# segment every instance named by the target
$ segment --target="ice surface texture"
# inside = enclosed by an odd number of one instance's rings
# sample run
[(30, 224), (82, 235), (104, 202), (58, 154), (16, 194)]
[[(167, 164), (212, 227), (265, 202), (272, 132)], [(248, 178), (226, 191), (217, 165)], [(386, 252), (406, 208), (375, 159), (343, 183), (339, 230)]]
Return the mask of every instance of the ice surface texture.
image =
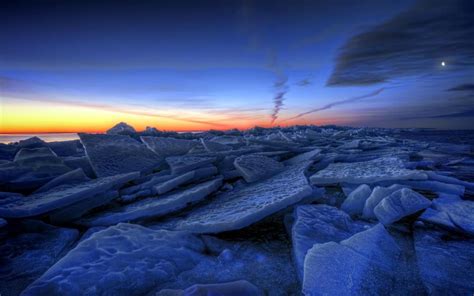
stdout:
[(235, 167), (240, 173), (247, 182), (255, 182), (259, 180), (263, 179), (269, 176), (274, 175), (279, 172), (284, 168), (284, 165), (268, 157), (263, 156), (259, 155), (252, 154), (238, 157), (235, 159), (234, 164)]
[(71, 246), (73, 242), (77, 239), (79, 233), (76, 229), (60, 228), (51, 226), (38, 221), (30, 220), (26, 220), (14, 226), (9, 226), (10, 229), (4, 230), (12, 233), (6, 238), (2, 238), (0, 246), (0, 294), (5, 295), (18, 295), (29, 284), (41, 275), (58, 260), (64, 251)]
[(364, 230), (368, 227), (368, 224), (354, 221), (345, 213), (334, 207), (323, 205), (303, 205), (296, 208), (294, 212), (294, 223), (292, 227), (291, 234), (294, 258), (300, 280), (303, 278), (303, 274), (304, 260), (307, 252), (315, 243), (338, 242), (348, 238), (354, 234)]
[(81, 132), (79, 136), (82, 144), (84, 145), (86, 153), (95, 172), (98, 177), (105, 177), (125, 173), (137, 171), (147, 171), (156, 167), (160, 162), (161, 158), (149, 149), (142, 143), (135, 140), (128, 136), (120, 135), (86, 134)]
[(144, 142), (147, 147), (153, 151), (158, 155), (162, 157), (174, 156), (183, 155), (187, 153), (194, 147), (199, 144), (199, 142), (190, 140), (161, 137), (160, 137), (144, 136), (140, 139)]
[(259, 288), (245, 280), (240, 280), (238, 281), (215, 284), (197, 284), (190, 287), (184, 290), (174, 290), (166, 289), (159, 292), (154, 296), (206, 296), (210, 295), (221, 296), (241, 296), (246, 295), (259, 296), (263, 296), (265, 295)]
[(403, 161), (397, 158), (391, 157), (382, 157), (370, 161), (349, 163), (332, 163), (326, 168), (313, 175), (310, 179), (313, 184), (320, 185), (342, 183), (342, 182), (358, 184), (368, 184), (381, 181), (394, 180), (422, 180), (427, 179), (427, 175), (420, 171), (405, 169)]
[(474, 201), (463, 200), (458, 197), (453, 198), (439, 198), (433, 202), (433, 208), (427, 209), (420, 217), (421, 220), (440, 225), (445, 228), (465, 233), (474, 236)]
[(131, 221), (153, 217), (158, 217), (184, 208), (190, 204), (198, 202), (219, 188), (222, 183), (222, 178), (216, 178), (216, 179), (193, 186), (191, 188), (161, 196), (152, 197), (135, 202), (126, 206), (120, 207), (116, 209), (102, 212), (92, 217), (79, 221), (80, 224), (89, 226), (108, 225), (116, 224), (120, 222)]
[(393, 193), (394, 192), (403, 188), (405, 188), (403, 186), (396, 184), (389, 187), (385, 187), (377, 186), (375, 187), (366, 201), (363, 210), (363, 215), (365, 218), (372, 219), (376, 219), (376, 217), (374, 211), (375, 207), (386, 197)]
[(369, 197), (372, 192), (370, 188), (367, 184), (362, 184), (349, 194), (347, 198), (346, 198), (341, 206), (342, 210), (351, 215), (358, 215), (362, 214), (364, 206), (366, 201)]
[[(387, 295), (469, 295), (473, 292), (474, 241), (474, 175), (472, 155), (473, 134), (468, 134), (438, 137), (439, 131), (395, 130), (386, 129), (302, 126), (191, 133), (162, 132), (155, 129), (137, 132), (123, 122), (109, 132), (117, 135), (81, 135), (82, 141), (47, 143), (35, 138), (18, 144), (0, 145), (0, 295), (19, 295), (26, 287), (25, 295), (203, 295), (214, 293), (245, 295)], [(432, 134), (441, 143), (433, 143)], [(411, 133), (413, 141), (405, 137)], [(130, 221), (136, 224), (120, 224)]]
[(188, 172), (197, 168), (207, 166), (215, 162), (216, 158), (212, 156), (198, 156), (187, 155), (183, 156), (177, 156), (167, 157), (166, 160), (171, 169), (172, 174), (180, 174)]
[(307, 179), (304, 173), (311, 162), (305, 162), (288, 168), (279, 174), (271, 178), (250, 185), (236, 191), (231, 191), (218, 196), (210, 203), (201, 207), (196, 208), (187, 216), (178, 221), (175, 227), (180, 230), (186, 230), (195, 233), (214, 233), (238, 229), (242, 228), (262, 219), (267, 216), (298, 202), (307, 197), (313, 192), (312, 188), (308, 185)]
[(474, 290), (474, 239), (468, 239), (464, 237), (448, 237), (443, 232), (418, 229), (415, 232), (415, 246), (420, 275), (424, 282), (430, 295), (471, 295)]
[(392, 279), (394, 275), (396, 263), (400, 255), (400, 249), (394, 240), (381, 224), (370, 229), (359, 233), (339, 243), (332, 242), (314, 245), (308, 252), (304, 264), (303, 294), (308, 295), (388, 295), (392, 290)]
[(26, 198), (16, 199), (10, 203), (4, 204), (0, 208), (0, 217), (9, 218), (15, 218), (28, 217), (40, 215), (56, 209), (70, 205), (77, 202), (94, 196), (102, 192), (105, 192), (113, 188), (140, 177), (138, 173), (129, 173), (120, 175), (92, 180), (73, 186), (66, 185), (55, 187), (49, 191), (39, 193), (31, 195)]
[(177, 275), (185, 270), (190, 269), (204, 256), (200, 254), (203, 250), (205, 245), (199, 239), (190, 234), (182, 232), (171, 232), (163, 230), (152, 230), (138, 225), (128, 224), (119, 224), (103, 230), (96, 232), (79, 244), (24, 291), (22, 295), (142, 295), (166, 282), (172, 281)]
[(379, 221), (386, 225), (390, 224), (399, 220), (406, 216), (413, 214), (426, 208), (431, 205), (431, 201), (426, 198), (422, 195), (409, 189), (405, 188), (394, 192), (385, 198), (375, 207), (374, 212)]

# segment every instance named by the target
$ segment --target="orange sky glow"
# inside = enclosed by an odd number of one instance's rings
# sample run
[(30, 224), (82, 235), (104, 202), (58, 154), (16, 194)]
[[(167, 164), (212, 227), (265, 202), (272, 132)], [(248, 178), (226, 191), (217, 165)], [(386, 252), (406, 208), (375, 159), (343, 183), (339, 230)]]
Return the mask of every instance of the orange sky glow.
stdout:
[[(183, 110), (169, 110), (161, 115), (156, 115), (150, 110), (110, 110), (99, 108), (49, 103), (38, 104), (29, 102), (10, 104), (6, 102), (0, 105), (0, 133), (5, 134), (28, 133), (74, 133), (79, 132), (100, 133), (104, 132), (119, 122), (125, 122), (131, 125), (138, 131), (143, 130), (148, 126), (155, 127), (160, 130), (177, 131), (197, 131), (213, 129), (224, 130), (235, 128), (242, 129), (247, 129), (255, 126), (270, 127), (270, 117), (266, 114), (251, 114), (246, 117), (238, 117), (233, 115), (214, 113), (204, 113), (195, 114), (191, 111)], [(315, 124), (319, 125), (334, 122), (334, 117), (330, 120), (326, 118), (302, 118), (295, 121), (283, 122), (279, 125), (283, 126), (299, 124)]]

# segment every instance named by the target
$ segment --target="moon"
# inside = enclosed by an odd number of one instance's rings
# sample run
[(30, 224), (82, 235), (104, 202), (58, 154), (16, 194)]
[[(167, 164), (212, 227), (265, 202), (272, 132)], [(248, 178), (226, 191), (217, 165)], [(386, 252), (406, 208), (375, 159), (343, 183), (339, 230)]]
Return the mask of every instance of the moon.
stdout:
[(446, 65), (446, 64), (443, 60), (441, 63), (442, 68), (443, 67), (447, 66)]

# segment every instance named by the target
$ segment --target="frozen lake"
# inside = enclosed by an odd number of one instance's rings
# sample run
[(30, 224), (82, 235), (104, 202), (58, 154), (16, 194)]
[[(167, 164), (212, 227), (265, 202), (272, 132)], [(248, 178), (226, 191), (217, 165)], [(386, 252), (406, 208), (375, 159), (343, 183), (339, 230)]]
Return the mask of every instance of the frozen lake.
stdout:
[(36, 136), (47, 142), (63, 141), (79, 139), (77, 133), (45, 133), (43, 134), (0, 134), (0, 143), (4, 143), (7, 144), (12, 142), (16, 142)]

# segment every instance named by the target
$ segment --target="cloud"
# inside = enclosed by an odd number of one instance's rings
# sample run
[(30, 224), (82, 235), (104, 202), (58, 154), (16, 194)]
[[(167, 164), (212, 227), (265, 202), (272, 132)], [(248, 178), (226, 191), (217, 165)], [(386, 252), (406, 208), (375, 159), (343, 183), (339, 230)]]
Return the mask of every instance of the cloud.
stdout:
[(373, 92), (363, 95), (343, 100), (328, 104), (322, 107), (314, 109), (311, 110), (303, 113), (301, 113), (293, 117), (284, 120), (282, 121), (287, 121), (296, 119), (312, 113), (314, 113), (333, 108), (335, 106), (347, 104), (362, 100), (363, 99), (375, 96), (381, 93), (385, 88), (381, 88)]
[(284, 104), (285, 98), (285, 94), (289, 91), (289, 87), (287, 83), (288, 79), (287, 75), (286, 75), (275, 51), (268, 43), (263, 40), (261, 32), (257, 22), (258, 18), (256, 14), (256, 10), (252, 1), (243, 1), (241, 11), (242, 19), (242, 30), (248, 35), (250, 44), (253, 49), (263, 52), (265, 56), (269, 59), (268, 69), (275, 74), (275, 81), (274, 83), (275, 93), (272, 100), (273, 102), (273, 107), (271, 115), (271, 125), (278, 119), (279, 113)]
[[(442, 114), (434, 115), (425, 115), (413, 116), (401, 117), (399, 118), (403, 120), (424, 119), (442, 119), (455, 118), (474, 117), (474, 108), (473, 110), (472, 108), (467, 110), (455, 112), (451, 112)], [(439, 111), (439, 109), (436, 110)]]
[(447, 91), (463, 91), (474, 92), (474, 84), (469, 84), (463, 84), (447, 89)]
[(307, 86), (312, 84), (312, 82), (308, 79), (304, 79), (296, 83), (299, 86), (303, 86), (301, 87)]
[[(474, 65), (474, 0), (454, 0), (450, 1), (436, 0), (422, 0), (411, 8), (387, 21), (349, 39), (339, 51), (336, 61), (336, 65), (327, 83), (331, 86), (342, 85), (365, 85), (389, 81), (401, 77), (420, 75), (428, 75), (450, 71), (468, 70)], [(446, 62), (446, 67), (440, 67), (441, 60)]]
[(425, 118), (450, 118), (469, 117), (474, 117), (474, 109), (469, 109), (471, 110), (468, 110), (460, 112), (450, 113), (433, 116), (427, 117)]
[(273, 100), (273, 111), (271, 115), (271, 124), (273, 124), (278, 118), (279, 113), (282, 108), (284, 104), (285, 96), (289, 89), (288, 83), (288, 78), (281, 68), (276, 56), (274, 54), (273, 57), (272, 62), (269, 67), (275, 75), (276, 79), (274, 83), (275, 93)]

